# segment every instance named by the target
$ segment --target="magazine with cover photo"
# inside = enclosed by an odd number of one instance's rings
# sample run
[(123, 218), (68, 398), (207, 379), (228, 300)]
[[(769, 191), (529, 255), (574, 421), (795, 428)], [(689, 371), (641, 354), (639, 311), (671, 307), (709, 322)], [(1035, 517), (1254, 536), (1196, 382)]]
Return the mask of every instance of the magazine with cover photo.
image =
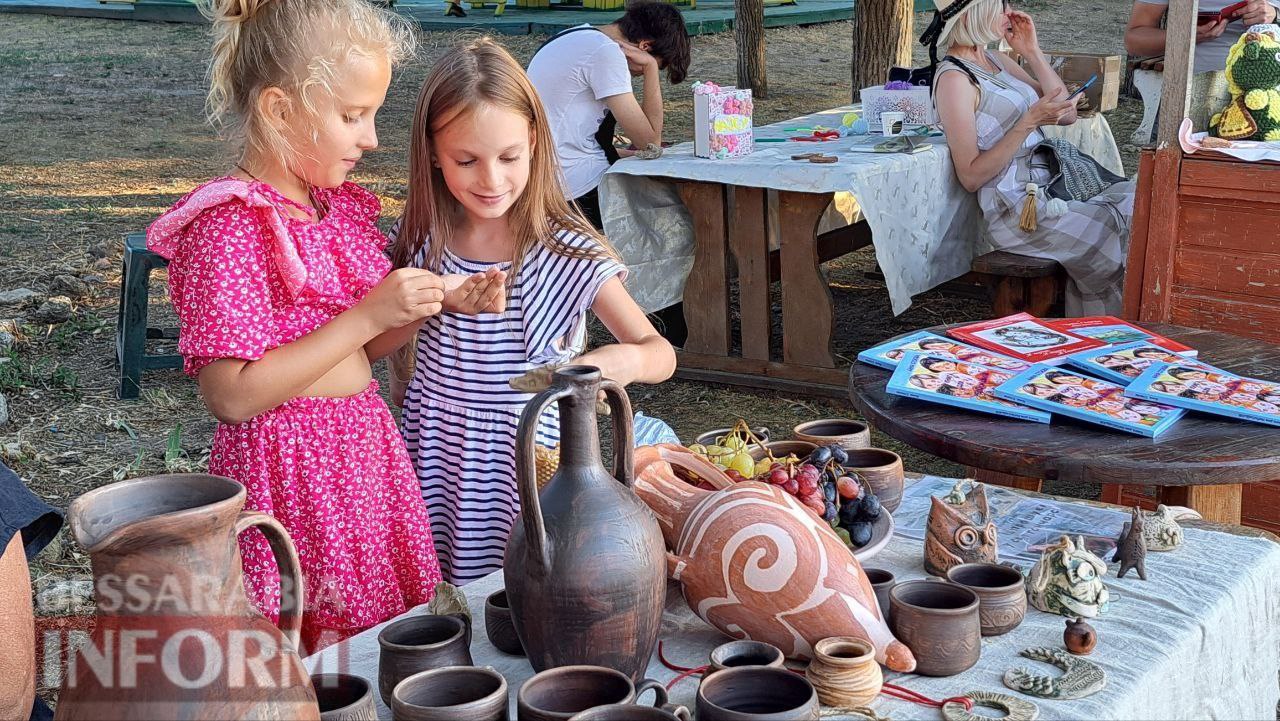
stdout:
[(1055, 328), (1027, 313), (1019, 313), (1002, 318), (949, 329), (948, 334), (964, 342), (1032, 363), (1061, 364), (1068, 354), (1106, 346), (1104, 342)]
[(1024, 420), (1047, 423), (1051, 420), (1049, 413), (997, 398), (992, 392), (995, 387), (1011, 378), (1013, 372), (958, 360), (951, 357), (906, 351), (888, 382), (886, 390), (891, 394), (992, 414)]
[(1168, 405), (1125, 396), (1123, 386), (1069, 370), (1042, 364), (1036, 364), (995, 388), (994, 393), (998, 397), (1053, 413), (1151, 438), (1159, 436), (1185, 414), (1185, 410)]
[(1123, 385), (1127, 385), (1153, 364), (1179, 362), (1211, 369), (1212, 367), (1185, 357), (1147, 341), (1138, 341), (1070, 354), (1066, 360), (1067, 364), (1091, 374)]
[(1114, 345), (1143, 341), (1187, 357), (1194, 357), (1198, 354), (1197, 350), (1147, 329), (1112, 316), (1093, 316), (1087, 317), (1061, 319), (1046, 322), (1052, 327)]
[(1132, 397), (1211, 414), (1236, 418), (1280, 427), (1280, 383), (1241, 376), (1220, 369), (1182, 361), (1183, 362), (1155, 364), (1148, 368), (1126, 388), (1125, 394)]
[(896, 367), (905, 353), (912, 351), (954, 358), (977, 364), (1010, 371), (1020, 371), (1029, 367), (1029, 363), (957, 341), (929, 331), (920, 331), (864, 350), (858, 354), (857, 359), (862, 362), (892, 370)]

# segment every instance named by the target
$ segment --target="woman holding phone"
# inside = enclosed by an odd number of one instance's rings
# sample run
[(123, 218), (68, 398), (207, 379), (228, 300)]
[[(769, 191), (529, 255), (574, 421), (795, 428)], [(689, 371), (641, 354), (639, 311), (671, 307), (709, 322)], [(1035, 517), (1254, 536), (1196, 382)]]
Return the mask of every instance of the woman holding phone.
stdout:
[[(1033, 19), (1000, 0), (936, 0), (935, 20), (920, 39), (941, 62), (936, 65), (932, 83), (934, 98), (957, 177), (966, 189), (976, 194), (987, 224), (988, 238), (995, 247), (1015, 254), (1056, 259), (1067, 272), (1066, 309), (1070, 316), (1118, 314), (1134, 194), (1133, 182), (1118, 182), (1086, 201), (1036, 201), (1034, 230), (1023, 230), (1029, 183), (1041, 188), (1053, 177), (1033, 150), (1046, 139), (1039, 129), (1041, 125), (1068, 125), (1076, 121), (1076, 103), (1041, 51)], [(1002, 38), (1023, 58), (1026, 70), (1005, 53), (987, 49)]]

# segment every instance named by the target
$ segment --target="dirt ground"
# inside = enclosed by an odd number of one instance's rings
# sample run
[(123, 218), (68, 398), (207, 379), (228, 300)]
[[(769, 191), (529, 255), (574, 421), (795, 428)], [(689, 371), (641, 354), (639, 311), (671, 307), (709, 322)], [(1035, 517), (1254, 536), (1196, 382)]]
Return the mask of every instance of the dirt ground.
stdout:
[[(114, 337), (122, 237), (142, 228), (192, 186), (229, 169), (229, 158), (202, 118), (207, 37), (205, 27), (4, 14), (0, 36), (0, 292), (25, 287), (47, 296), (65, 295), (55, 276), (71, 276), (85, 281), (88, 292), (74, 297), (71, 320), (54, 325), (31, 322), (32, 306), (0, 305), (0, 329), (17, 336), (12, 350), (0, 352), (0, 393), (7, 398), (11, 421), (0, 428), (0, 455), (47, 501), (62, 508), (82, 492), (124, 477), (203, 467), (214, 426), (191, 381), (176, 371), (146, 372), (141, 400), (117, 401)], [(767, 123), (848, 102), (850, 27), (849, 23), (767, 30), (770, 97), (756, 103), (757, 122)], [(742, 417), (786, 434), (798, 422), (821, 417), (856, 415), (846, 402), (819, 401), (675, 381), (632, 389), (633, 403), (647, 414), (668, 420), (684, 439)], [(838, 345), (845, 358), (883, 338), (923, 326), (989, 316), (986, 302), (930, 292), (901, 317), (892, 317), (883, 284), (866, 277), (874, 261), (867, 251), (828, 264), (840, 321)], [(382, 196), (386, 222), (398, 215), (405, 190), (407, 137), (416, 91), (432, 61), (460, 37), (455, 33), (424, 34), (419, 58), (396, 76), (380, 119), (381, 150), (370, 155), (354, 177)], [(1128, 4), (1112, 0), (1031, 1), (1023, 6), (1037, 17), (1044, 47), (1119, 53)], [(690, 78), (734, 82), (732, 35), (696, 37)], [(71, 542), (55, 544), (32, 568), (38, 590), (87, 570), (87, 557)], [(690, 137), (691, 97), (687, 86), (666, 89), (667, 135), (676, 140)], [(1137, 150), (1126, 142), (1141, 113), (1141, 103), (1127, 100), (1109, 118), (1131, 174)], [(877, 435), (876, 443), (903, 452), (909, 469), (956, 475), (960, 468)], [(499, 39), (525, 63), (543, 38), (503, 36)], [(159, 318), (169, 314), (161, 276), (152, 283), (152, 308)], [(1049, 487), (1087, 496), (1097, 489)]]

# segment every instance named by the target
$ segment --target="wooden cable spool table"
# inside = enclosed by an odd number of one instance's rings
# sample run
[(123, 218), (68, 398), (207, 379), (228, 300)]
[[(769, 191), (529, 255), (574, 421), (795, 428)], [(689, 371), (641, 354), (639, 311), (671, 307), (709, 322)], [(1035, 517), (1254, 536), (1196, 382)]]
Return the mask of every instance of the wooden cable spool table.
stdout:
[[(1240, 524), (1244, 499), (1246, 522), (1280, 531), (1280, 428), (1191, 412), (1156, 440), (1129, 434), (1055, 415), (1050, 425), (961, 410), (889, 394), (885, 388), (891, 371), (857, 362), (850, 370), (849, 394), (853, 403), (879, 431), (916, 448), (970, 467), (975, 477), (985, 482), (1039, 491), (1043, 479), (1103, 484), (1103, 500), (1119, 501), (1125, 484), (1157, 486), (1161, 503), (1194, 507), (1206, 520)], [(1242, 375), (1274, 380), (1280, 378), (1280, 346), (1218, 332), (1148, 322), (1147, 328), (1199, 350), (1199, 360)], [(928, 329), (945, 335), (946, 325)]]

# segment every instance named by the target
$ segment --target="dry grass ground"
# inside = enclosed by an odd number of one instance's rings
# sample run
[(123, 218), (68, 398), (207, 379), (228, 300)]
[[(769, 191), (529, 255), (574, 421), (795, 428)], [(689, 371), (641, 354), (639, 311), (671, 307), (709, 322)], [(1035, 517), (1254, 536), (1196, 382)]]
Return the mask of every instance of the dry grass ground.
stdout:
[[(214, 428), (192, 382), (175, 371), (149, 372), (140, 401), (117, 401), (113, 341), (122, 235), (142, 228), (192, 186), (229, 168), (229, 159), (202, 119), (207, 38), (203, 27), (4, 14), (0, 27), (0, 291), (23, 287), (50, 294), (54, 276), (73, 275), (89, 281), (89, 294), (75, 299), (72, 320), (52, 327), (18, 322), (31, 308), (0, 305), (0, 330), (16, 331), (17, 344), (0, 358), (0, 393), (7, 397), (12, 420), (0, 430), (0, 453), (42, 497), (61, 508), (86, 490), (122, 477), (201, 466)], [(772, 122), (848, 101), (849, 23), (768, 30), (770, 97), (756, 104), (759, 122)], [(742, 417), (784, 432), (805, 419), (853, 414), (847, 403), (806, 400), (675, 381), (632, 390), (637, 407), (672, 424), (684, 438)], [(905, 315), (892, 318), (883, 286), (864, 277), (874, 260), (865, 251), (829, 264), (838, 307), (841, 348), (856, 350), (888, 336), (926, 325), (982, 317), (990, 311), (983, 303), (929, 292)], [(382, 195), (387, 220), (398, 214), (405, 189), (407, 138), (417, 88), (432, 61), (459, 37), (454, 33), (425, 34), (420, 58), (396, 77), (380, 119), (382, 150), (371, 155), (354, 178)], [(1110, 0), (1032, 1), (1027, 8), (1036, 15), (1045, 47), (1118, 52), (1128, 4)], [(734, 49), (731, 34), (696, 38), (691, 78), (733, 82)], [(60, 543), (37, 563), (33, 572), (40, 585), (87, 570), (87, 560), (73, 544)], [(688, 138), (691, 101), (687, 86), (667, 90), (668, 134)], [(905, 452), (910, 469), (956, 474), (958, 467), (879, 437), (876, 442)], [(1117, 137), (1126, 140), (1142, 108), (1127, 100), (1110, 118)], [(527, 61), (542, 37), (501, 37), (521, 61)], [(153, 309), (159, 316), (168, 312), (160, 281), (152, 285)], [(1133, 172), (1135, 149), (1121, 142), (1128, 169)]]

